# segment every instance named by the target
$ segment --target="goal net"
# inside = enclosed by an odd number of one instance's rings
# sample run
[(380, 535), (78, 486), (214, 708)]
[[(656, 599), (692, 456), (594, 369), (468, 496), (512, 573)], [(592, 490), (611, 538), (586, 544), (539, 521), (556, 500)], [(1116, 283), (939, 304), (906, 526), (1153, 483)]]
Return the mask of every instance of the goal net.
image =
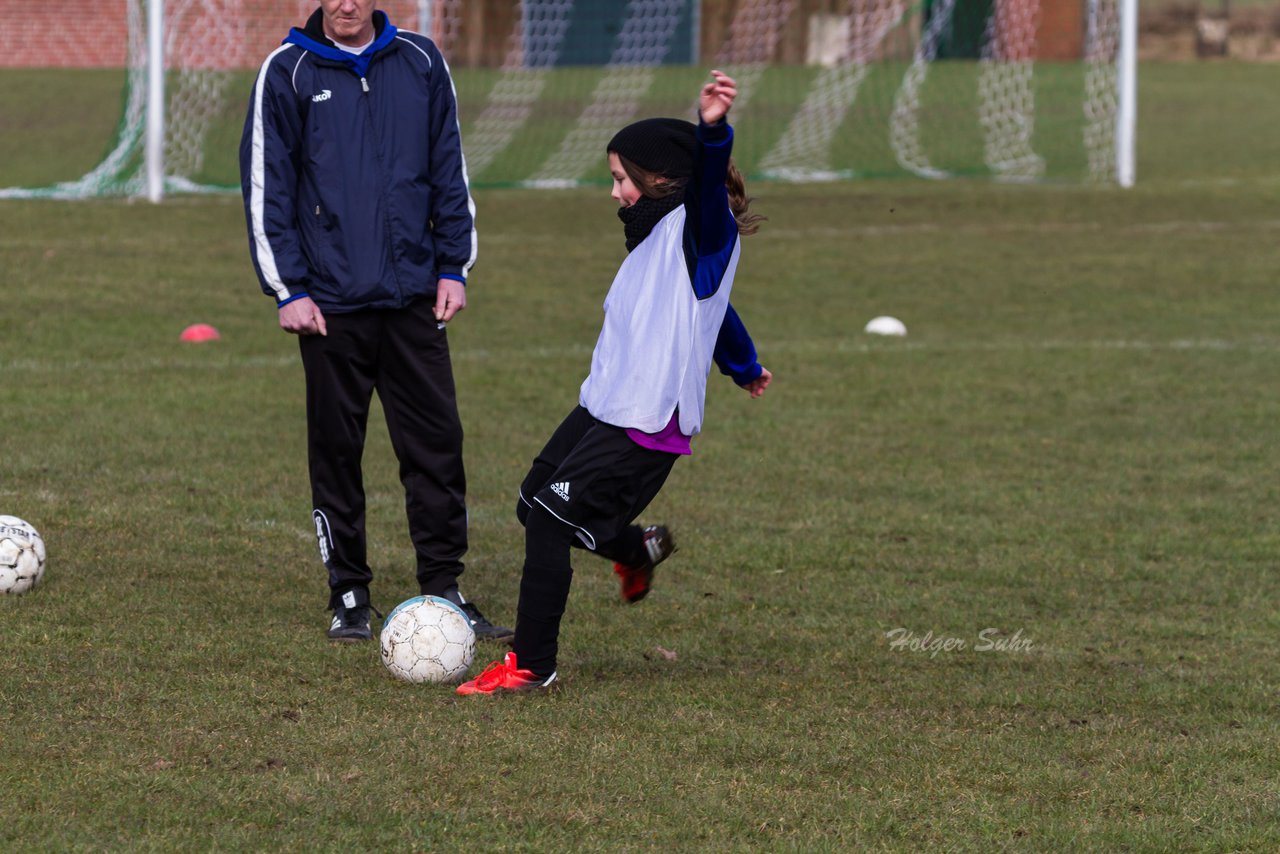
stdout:
[[(655, 114), (695, 118), (693, 96), (709, 68), (721, 68), (738, 80), (741, 92), (731, 117), (738, 131), (734, 157), (752, 178), (801, 181), (903, 176), (984, 178), (1003, 181), (1130, 182), (1132, 63), (1126, 63), (1120, 0), (394, 0), (378, 4), (399, 28), (427, 32), (451, 63), (469, 172), (474, 186), (560, 187), (605, 182), (604, 145), (619, 126)], [(314, 0), (165, 0), (164, 191), (231, 190), (238, 186), (236, 150), (247, 99), (258, 65), (294, 25), (300, 25), (316, 6)], [(83, 176), (36, 189), (0, 189), (0, 195), (84, 196), (143, 193), (148, 81), (147, 0), (124, 0), (127, 27), (126, 92), (114, 141), (98, 166)]]

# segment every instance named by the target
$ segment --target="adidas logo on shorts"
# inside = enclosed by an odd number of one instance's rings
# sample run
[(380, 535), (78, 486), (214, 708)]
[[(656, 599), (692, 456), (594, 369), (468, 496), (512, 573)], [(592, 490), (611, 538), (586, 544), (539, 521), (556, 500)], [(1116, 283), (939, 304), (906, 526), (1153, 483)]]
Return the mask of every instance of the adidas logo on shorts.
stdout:
[(550, 489), (559, 497), (566, 502), (570, 500), (569, 492), (570, 482), (559, 482), (550, 484)]

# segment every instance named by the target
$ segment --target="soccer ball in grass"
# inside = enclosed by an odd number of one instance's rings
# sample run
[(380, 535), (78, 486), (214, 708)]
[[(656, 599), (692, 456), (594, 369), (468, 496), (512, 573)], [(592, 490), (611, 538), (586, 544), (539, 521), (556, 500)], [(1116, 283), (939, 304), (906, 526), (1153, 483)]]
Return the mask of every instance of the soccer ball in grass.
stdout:
[(384, 621), (380, 635), (381, 657), (388, 670), (397, 678), (408, 682), (457, 683), (465, 676), (474, 658), (475, 636), (468, 617), (460, 608), (443, 598), (434, 596), (417, 596), (402, 603), (390, 612)]
[(35, 587), (42, 579), (46, 558), (46, 552), (43, 540), (35, 528), (23, 520), (14, 516), (0, 515), (0, 594), (20, 595)]

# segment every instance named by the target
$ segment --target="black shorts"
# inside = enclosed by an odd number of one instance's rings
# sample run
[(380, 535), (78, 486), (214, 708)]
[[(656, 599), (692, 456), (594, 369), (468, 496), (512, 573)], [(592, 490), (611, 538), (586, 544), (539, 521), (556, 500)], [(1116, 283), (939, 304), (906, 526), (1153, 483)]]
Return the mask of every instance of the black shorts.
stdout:
[(617, 537), (648, 505), (661, 489), (679, 455), (642, 447), (628, 437), (624, 429), (598, 421), (579, 405), (567, 416), (535, 459), (520, 489), (521, 500), (530, 506), (538, 504), (572, 527), (587, 548), (595, 550), (598, 543), (606, 543)]

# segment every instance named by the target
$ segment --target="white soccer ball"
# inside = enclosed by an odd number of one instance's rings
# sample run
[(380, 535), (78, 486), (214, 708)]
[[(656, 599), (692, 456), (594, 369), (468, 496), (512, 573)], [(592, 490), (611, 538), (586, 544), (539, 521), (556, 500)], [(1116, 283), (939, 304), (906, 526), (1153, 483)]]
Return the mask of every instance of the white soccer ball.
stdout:
[(899, 319), (889, 316), (878, 316), (869, 321), (864, 328), (865, 333), (890, 336), (905, 336), (907, 332), (905, 325)]
[(457, 606), (445, 599), (434, 596), (417, 596), (402, 603), (390, 612), (384, 621), (380, 635), (381, 656), (384, 664), (395, 678), (414, 683), (456, 683), (462, 680), (472, 663), (475, 651), (475, 635), (467, 615)]
[(46, 552), (43, 540), (35, 528), (20, 518), (6, 515), (0, 515), (0, 594), (21, 595), (34, 587), (42, 580), (46, 559)]

